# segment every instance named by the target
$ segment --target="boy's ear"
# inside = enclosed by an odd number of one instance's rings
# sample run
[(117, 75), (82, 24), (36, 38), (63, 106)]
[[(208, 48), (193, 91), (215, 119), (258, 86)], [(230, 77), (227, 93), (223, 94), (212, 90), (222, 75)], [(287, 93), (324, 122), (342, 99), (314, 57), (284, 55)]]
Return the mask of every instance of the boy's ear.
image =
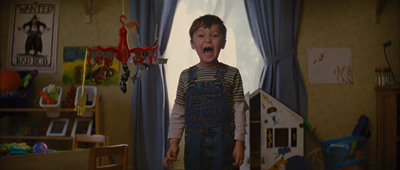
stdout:
[(220, 43), (223, 43), (221, 45), (221, 49), (224, 49), (226, 44), (226, 40), (222, 40), (224, 41)]
[(191, 48), (194, 49), (195, 49), (194, 45), (192, 40), (190, 40)]

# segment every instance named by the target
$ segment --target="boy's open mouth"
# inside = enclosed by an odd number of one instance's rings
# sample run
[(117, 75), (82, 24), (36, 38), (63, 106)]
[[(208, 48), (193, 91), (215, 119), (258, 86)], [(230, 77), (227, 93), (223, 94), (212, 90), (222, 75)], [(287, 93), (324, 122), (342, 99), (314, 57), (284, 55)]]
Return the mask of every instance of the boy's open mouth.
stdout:
[(213, 48), (209, 47), (207, 47), (203, 49), (203, 53), (207, 55), (212, 55), (213, 53)]

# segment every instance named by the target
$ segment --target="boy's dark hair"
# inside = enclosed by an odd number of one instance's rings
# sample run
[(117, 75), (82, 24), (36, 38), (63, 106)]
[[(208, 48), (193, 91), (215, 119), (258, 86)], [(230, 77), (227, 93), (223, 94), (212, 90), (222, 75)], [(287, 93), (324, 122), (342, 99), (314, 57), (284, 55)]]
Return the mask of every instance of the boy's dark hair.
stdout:
[(227, 30), (223, 22), (218, 16), (208, 14), (203, 16), (202, 16), (193, 21), (193, 22), (190, 28), (189, 32), (191, 40), (192, 40), (193, 36), (197, 29), (202, 27), (206, 28), (210, 28), (215, 24), (218, 26), (220, 31), (223, 36), (224, 41), (226, 38), (226, 32)]

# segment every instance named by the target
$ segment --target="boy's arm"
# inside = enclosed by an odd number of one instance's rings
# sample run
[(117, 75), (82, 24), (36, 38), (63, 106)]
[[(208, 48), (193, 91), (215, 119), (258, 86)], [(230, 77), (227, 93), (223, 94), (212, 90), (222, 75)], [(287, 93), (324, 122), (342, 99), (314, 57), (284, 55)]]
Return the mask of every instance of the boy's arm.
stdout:
[(170, 146), (166, 154), (166, 156), (164, 162), (164, 167), (166, 168), (171, 167), (169, 168), (173, 168), (173, 161), (179, 161), (178, 157), (179, 149), (179, 145), (180, 139), (174, 138), (172, 138), (171, 141)]
[(239, 167), (243, 164), (244, 154), (244, 141), (236, 140), (235, 143), (234, 151), (233, 152), (233, 156), (235, 161), (232, 165), (235, 167)]
[(178, 161), (177, 154), (178, 156), (179, 150), (179, 145), (183, 130), (185, 126), (185, 121), (184, 116), (185, 110), (183, 105), (180, 105), (175, 103), (172, 110), (170, 126), (169, 127), (168, 138), (171, 139), (169, 148), (166, 154), (166, 156), (164, 161), (164, 165), (167, 169), (168, 166), (172, 168), (173, 168), (172, 162), (174, 161)]
[(233, 156), (235, 161), (232, 165), (235, 167), (239, 167), (242, 165), (244, 157), (244, 150), (245, 130), (245, 125), (246, 121), (245, 110), (245, 102), (235, 102), (234, 104), (234, 108), (235, 134), (235, 138), (234, 136), (235, 141), (235, 145), (233, 153)]
[(246, 121), (245, 108), (245, 103), (244, 101), (242, 102), (235, 102), (234, 105), (234, 116), (235, 130), (235, 134), (234, 139), (237, 141), (244, 141), (245, 139), (245, 125)]
[(168, 139), (174, 139), (172, 138), (181, 139), (183, 130), (185, 126), (185, 116), (184, 118), (185, 109), (183, 105), (177, 104), (175, 103), (172, 110), (171, 117), (171, 121), (169, 127)]

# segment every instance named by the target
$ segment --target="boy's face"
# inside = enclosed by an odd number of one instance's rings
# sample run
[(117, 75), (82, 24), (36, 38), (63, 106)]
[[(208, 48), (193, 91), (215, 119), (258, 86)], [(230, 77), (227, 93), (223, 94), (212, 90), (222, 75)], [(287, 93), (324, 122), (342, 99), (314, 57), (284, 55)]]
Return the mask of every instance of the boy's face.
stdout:
[(197, 29), (195, 33), (193, 35), (191, 42), (192, 49), (195, 49), (198, 55), (200, 60), (200, 64), (206, 66), (213, 66), (219, 64), (218, 59), (220, 51), (220, 50), (224, 48), (226, 42), (217, 25), (212, 25), (212, 27), (210, 28), (201, 27)]

